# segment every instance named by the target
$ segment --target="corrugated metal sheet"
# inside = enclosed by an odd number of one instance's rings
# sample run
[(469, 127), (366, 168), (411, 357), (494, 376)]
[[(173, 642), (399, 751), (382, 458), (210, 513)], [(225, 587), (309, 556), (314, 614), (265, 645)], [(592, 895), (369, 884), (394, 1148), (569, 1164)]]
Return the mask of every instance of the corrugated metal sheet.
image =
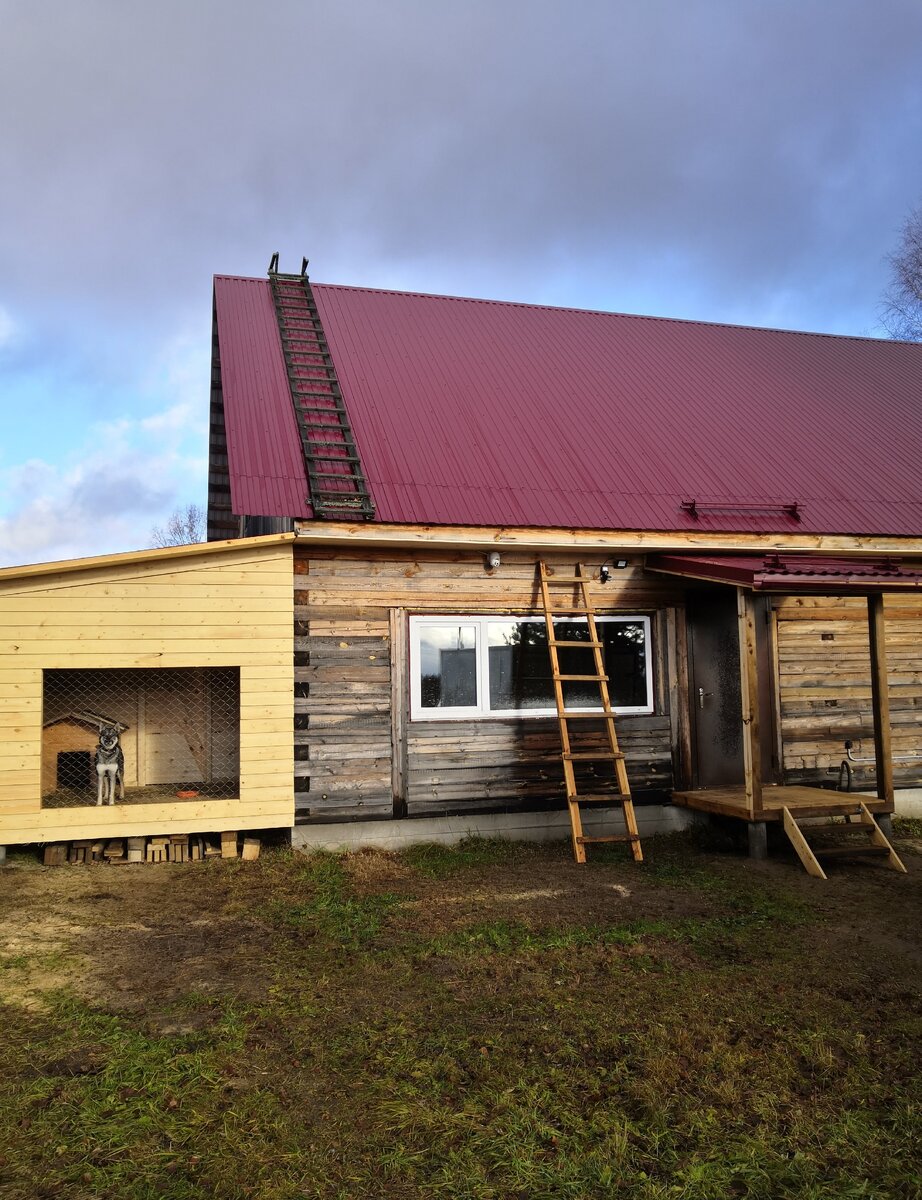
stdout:
[(275, 311), (267, 280), (219, 277), (215, 278), (215, 306), (225, 418), (232, 511), (238, 515), (267, 516), (313, 516), (307, 501), (308, 490), (299, 435), (290, 393)]
[(892, 592), (922, 589), (922, 564), (905, 565), (892, 559), (873, 559), (850, 557), (782, 556), (778, 555), (756, 556), (693, 554), (684, 555), (656, 554), (647, 556), (646, 567), (650, 570), (694, 579), (738, 585), (760, 592), (866, 595), (875, 592)]
[[(380, 522), (677, 530), (919, 535), (922, 528), (922, 347), (901, 343), (731, 327), (672, 320), (312, 284)], [(230, 421), (245, 437), (231, 455), (233, 509), (266, 515), (309, 516), (303, 470), (266, 281), (218, 278), (216, 292), (229, 447), (234, 444)], [(799, 506), (799, 522), (781, 511), (795, 501)], [(681, 509), (690, 498), (698, 501), (697, 517)]]

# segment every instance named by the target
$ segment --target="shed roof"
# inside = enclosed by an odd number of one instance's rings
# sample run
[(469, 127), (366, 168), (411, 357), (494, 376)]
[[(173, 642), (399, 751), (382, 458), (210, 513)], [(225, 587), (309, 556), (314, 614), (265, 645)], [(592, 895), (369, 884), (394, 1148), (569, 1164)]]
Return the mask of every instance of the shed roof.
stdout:
[(21, 580), (50, 575), (87, 571), (140, 564), (152, 564), (226, 553), (248, 556), (263, 547), (294, 541), (294, 533), (279, 533), (244, 539), (229, 539), (203, 543), (195, 543), (63, 560), (58, 560), (0, 568), (0, 589), (6, 584), (15, 585)]
[(867, 558), (772, 554), (768, 555), (653, 554), (647, 557), (645, 567), (655, 571), (703, 581), (732, 584), (764, 593), (869, 595), (878, 592), (922, 590), (922, 565), (914, 560), (906, 562), (887, 557), (880, 559)]
[[(312, 286), (379, 521), (388, 523), (678, 531), (775, 532), (910, 536), (922, 532), (922, 345), (319, 284)], [(239, 514), (311, 518), (306, 479), (268, 281), (217, 276), (214, 284), (233, 511)]]

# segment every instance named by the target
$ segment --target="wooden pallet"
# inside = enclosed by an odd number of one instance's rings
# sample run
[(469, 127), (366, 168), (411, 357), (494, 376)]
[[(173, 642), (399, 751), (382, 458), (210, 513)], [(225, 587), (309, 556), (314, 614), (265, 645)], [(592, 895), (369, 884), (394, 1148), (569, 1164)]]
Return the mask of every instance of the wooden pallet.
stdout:
[[(543, 560), (537, 564), (561, 743), (561, 755), (572, 834), (574, 857), (578, 863), (586, 863), (586, 846), (593, 843), (624, 842), (630, 844), (634, 860), (642, 862), (642, 851), (624, 758), (619, 747), (600, 638), (589, 593), (589, 579), (581, 564), (577, 564), (575, 576), (559, 577), (552, 574)], [(585, 804), (621, 806), (627, 833), (601, 836), (588, 836), (583, 833), (580, 807)], [(612, 769), (618, 792), (579, 793), (574, 763), (607, 763)], [(574, 749), (569, 723), (574, 720), (600, 720), (605, 727), (607, 750), (584, 750)], [(596, 684), (599, 694), (600, 710), (568, 709), (565, 704), (564, 683), (578, 681)], [(558, 653), (561, 648), (591, 651), (594, 670), (583, 673), (561, 673)], [(555, 622), (559, 617), (585, 617), (588, 628), (589, 640), (573, 641), (558, 640)], [(570, 592), (570, 603), (554, 603), (550, 589), (565, 588)]]
[[(795, 817), (789, 808), (782, 808), (782, 821), (784, 830), (806, 871), (812, 876), (825, 880), (827, 877), (819, 860), (846, 859), (860, 857), (879, 857), (889, 868), (906, 873), (906, 869), (872, 814), (864, 803), (859, 800), (853, 813), (845, 815), (844, 821), (809, 822)], [(833, 840), (836, 844), (830, 845), (810, 841), (818, 836), (822, 839)]]

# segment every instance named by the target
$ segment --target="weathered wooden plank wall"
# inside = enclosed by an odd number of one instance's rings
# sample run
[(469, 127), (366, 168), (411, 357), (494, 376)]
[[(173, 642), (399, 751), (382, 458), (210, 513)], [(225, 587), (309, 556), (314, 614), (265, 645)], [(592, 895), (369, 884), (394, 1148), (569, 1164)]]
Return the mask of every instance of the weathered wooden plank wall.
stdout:
[[(777, 623), (778, 688), (784, 772), (786, 783), (828, 783), (844, 758), (844, 740), (861, 741), (860, 756), (874, 759), (870, 659), (866, 600), (846, 598), (796, 597), (776, 600), (773, 605)], [(922, 751), (922, 597), (891, 595), (885, 599), (886, 642), (896, 786), (922, 784), (922, 757), (913, 762), (900, 762), (898, 756)], [(865, 786), (874, 779), (873, 764), (856, 772), (856, 784)]]
[[(296, 682), (296, 790), (299, 819), (318, 820), (405, 811), (411, 816), (475, 806), (527, 806), (563, 796), (556, 722), (549, 719), (409, 722), (406, 718), (407, 649), (404, 639), (394, 647), (408, 613), (533, 613), (539, 604), (535, 554), (502, 550), (502, 566), (490, 574), (480, 552), (386, 550), (387, 557), (371, 557), (368, 551), (298, 549), (295, 556)], [(609, 585), (593, 584), (593, 601), (601, 612), (658, 615), (653, 627), (657, 708), (652, 716), (619, 718), (619, 734), (626, 752), (632, 788), (669, 791), (673, 778), (673, 741), (666, 667), (666, 608), (681, 604), (681, 587), (645, 576), (638, 564), (614, 573)], [(545, 556), (553, 568), (572, 575), (577, 558), (571, 553)], [(579, 560), (596, 574), (604, 555)], [(676, 627), (674, 607), (668, 628)]]

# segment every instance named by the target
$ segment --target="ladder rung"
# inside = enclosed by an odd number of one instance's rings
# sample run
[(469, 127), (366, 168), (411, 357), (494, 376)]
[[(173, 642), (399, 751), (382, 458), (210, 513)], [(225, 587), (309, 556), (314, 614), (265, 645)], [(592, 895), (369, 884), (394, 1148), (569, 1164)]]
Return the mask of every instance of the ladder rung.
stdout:
[(557, 681), (585, 681), (608, 682), (610, 678), (606, 675), (572, 674), (567, 674), (553, 673), (552, 678)]
[(353, 513), (358, 512), (370, 514), (374, 511), (368, 502), (349, 504), (332, 504), (314, 500), (312, 506), (316, 515), (322, 516)]
[(580, 804), (587, 803), (608, 804), (612, 806), (622, 805), (626, 802), (630, 803), (632, 799), (630, 793), (623, 793), (611, 792), (609, 793), (593, 793), (568, 795), (567, 800), (569, 804)]
[(568, 710), (559, 710), (557, 715), (559, 720), (582, 719), (607, 720), (614, 720), (614, 713), (610, 711), (606, 711), (602, 709), (590, 711), (584, 710)]
[[(312, 452), (311, 456), (314, 463), (341, 463), (346, 464), (357, 463), (360, 461), (357, 455), (341, 455), (319, 454)], [(315, 472), (315, 474), (320, 474), (323, 472)], [(349, 476), (342, 476), (346, 478)]]
[(589, 836), (580, 836), (575, 840), (580, 844), (603, 843), (638, 843), (640, 840), (638, 835), (629, 835)]
[(625, 756), (622, 752), (599, 751), (597, 752), (564, 752), (561, 757), (567, 761), (612, 761), (623, 760)]
[(582, 614), (587, 615), (594, 610), (584, 607), (569, 607), (565, 608), (555, 608), (547, 610), (548, 614), (552, 619), (558, 616), (566, 616), (574, 614)]
[(604, 644), (600, 641), (586, 640), (562, 641), (555, 639), (547, 641), (548, 646), (585, 649), (598, 648), (604, 648)]

